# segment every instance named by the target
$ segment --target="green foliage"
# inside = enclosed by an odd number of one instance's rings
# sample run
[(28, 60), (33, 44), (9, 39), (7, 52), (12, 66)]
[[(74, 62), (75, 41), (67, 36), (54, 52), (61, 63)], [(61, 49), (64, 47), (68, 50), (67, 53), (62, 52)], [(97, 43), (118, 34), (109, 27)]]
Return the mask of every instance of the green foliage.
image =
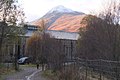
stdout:
[(2, 59), (2, 54), (3, 56), (4, 51), (2, 51), (2, 47), (3, 48), (7, 45), (15, 44), (19, 42), (20, 38), (19, 36), (23, 34), (24, 33), (24, 29), (22, 27), (18, 26), (18, 23), (22, 23), (23, 25), (24, 19), (24, 13), (17, 2), (17, 0), (0, 0), (0, 59)]
[[(0, 20), (6, 22), (4, 23), (8, 23), (10, 25), (16, 25), (16, 23), (18, 20), (21, 20), (22, 23), (24, 19), (24, 13), (21, 9), (18, 3), (17, 4), (18, 0), (1, 0), (0, 3)], [(19, 21), (19, 22), (20, 22), (21, 21)]]
[(14, 38), (22, 33), (22, 29), (21, 28), (23, 27), (18, 27), (17, 24), (17, 22), (24, 22), (24, 13), (20, 8), (20, 7), (17, 2), (19, 1), (16, 0), (1, 0), (0, 3), (0, 22), (1, 20), (0, 25), (0, 35), (1, 41), (0, 39), (0, 44), (5, 43), (3, 41), (9, 40), (10, 41), (15, 41), (11, 39), (16, 39)]

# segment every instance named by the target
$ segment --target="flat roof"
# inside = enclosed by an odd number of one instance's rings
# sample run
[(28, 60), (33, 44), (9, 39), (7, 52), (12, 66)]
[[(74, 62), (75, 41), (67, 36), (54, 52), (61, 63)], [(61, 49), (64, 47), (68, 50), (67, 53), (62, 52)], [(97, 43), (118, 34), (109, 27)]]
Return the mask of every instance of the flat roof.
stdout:
[[(50, 30), (46, 30), (45, 33), (51, 34), (49, 35), (57, 39), (63, 39), (74, 40), (78, 40), (79, 36), (80, 35), (76, 32), (68, 32), (60, 31)], [(29, 31), (24, 35), (27, 37), (33, 36), (32, 35), (34, 31)]]
[(79, 38), (79, 34), (76, 32), (70, 32), (58, 31), (52, 30), (48, 30), (44, 32), (48, 33), (55, 38), (59, 39), (63, 39), (76, 40)]

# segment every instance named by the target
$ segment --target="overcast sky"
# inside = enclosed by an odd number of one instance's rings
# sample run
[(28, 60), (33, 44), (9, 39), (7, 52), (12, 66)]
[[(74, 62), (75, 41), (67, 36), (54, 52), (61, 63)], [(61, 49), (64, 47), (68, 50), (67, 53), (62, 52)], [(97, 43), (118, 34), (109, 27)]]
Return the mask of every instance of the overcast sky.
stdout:
[(71, 9), (76, 11), (80, 11), (86, 13), (94, 12), (95, 11), (99, 11), (99, 10), (104, 3), (105, 2), (108, 0), (19, 0), (20, 3), (24, 9), (26, 16), (26, 21), (30, 22), (31, 21), (32, 21), (41, 17), (50, 10), (54, 7), (58, 6), (59, 5), (63, 5), (63, 6)]

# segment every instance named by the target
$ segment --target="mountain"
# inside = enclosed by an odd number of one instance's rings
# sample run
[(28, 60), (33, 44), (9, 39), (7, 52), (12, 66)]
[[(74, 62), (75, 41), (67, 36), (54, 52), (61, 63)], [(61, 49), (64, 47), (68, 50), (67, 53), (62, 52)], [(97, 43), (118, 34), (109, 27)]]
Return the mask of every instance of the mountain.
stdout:
[(80, 21), (83, 17), (85, 14), (81, 12), (74, 11), (70, 9), (66, 8), (65, 7), (60, 5), (61, 6), (58, 6), (52, 9), (42, 17), (39, 19), (32, 22), (32, 25), (35, 25), (40, 26), (43, 18), (44, 20), (46, 25), (45, 25), (48, 30), (58, 30), (72, 32), (77, 32), (78, 28), (79, 30), (80, 25)]
[(50, 10), (48, 13), (58, 12), (62, 13), (66, 13), (75, 12), (73, 10), (63, 7), (65, 6), (60, 5)]
[(80, 27), (82, 27), (81, 23), (80, 25), (81, 20), (86, 16), (84, 15), (73, 15), (75, 16), (71, 15), (64, 15), (62, 16), (53, 23), (48, 29), (49, 30), (59, 30), (69, 32), (78, 32)]
[(49, 16), (47, 15), (54, 14), (73, 14), (74, 15), (85, 14), (81, 12), (74, 11), (61, 5), (58, 6), (53, 8), (48, 12), (48, 13), (43, 16), (45, 18)]

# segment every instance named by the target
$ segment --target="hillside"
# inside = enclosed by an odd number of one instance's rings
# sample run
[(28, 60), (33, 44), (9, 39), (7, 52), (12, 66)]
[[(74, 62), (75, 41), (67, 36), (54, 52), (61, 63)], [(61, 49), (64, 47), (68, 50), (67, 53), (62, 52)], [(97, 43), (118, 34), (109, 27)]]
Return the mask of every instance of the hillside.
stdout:
[(55, 21), (48, 29), (49, 30), (59, 30), (69, 32), (77, 32), (82, 25), (80, 23), (83, 18), (85, 15), (75, 15), (77, 16), (69, 15), (64, 15), (62, 16)]

